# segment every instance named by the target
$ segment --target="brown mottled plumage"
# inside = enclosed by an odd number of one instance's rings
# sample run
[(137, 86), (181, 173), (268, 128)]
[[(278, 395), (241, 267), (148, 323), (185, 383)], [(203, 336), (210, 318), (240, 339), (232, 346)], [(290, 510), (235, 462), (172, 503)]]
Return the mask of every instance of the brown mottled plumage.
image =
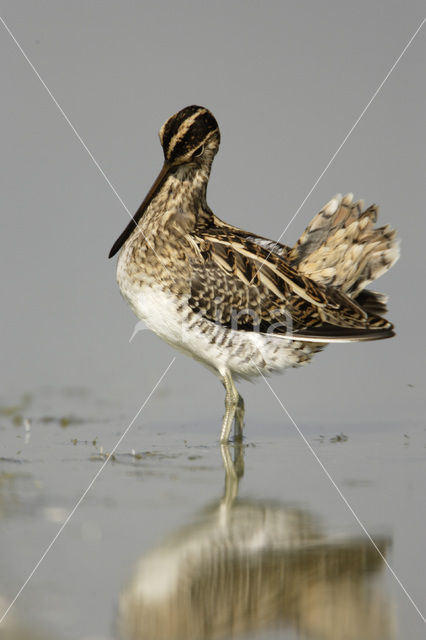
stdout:
[(121, 291), (139, 318), (170, 344), (201, 361), (221, 377), (226, 389), (226, 409), (220, 441), (227, 441), (235, 417), (237, 433), (241, 435), (243, 403), (233, 384), (232, 376), (249, 377), (304, 364), (328, 342), (375, 340), (394, 336), (392, 324), (379, 315), (386, 310), (384, 296), (363, 288), (391, 267), (399, 256), (395, 233), (387, 227), (374, 228), (378, 209), (373, 205), (364, 211), (362, 202), (352, 202), (352, 195), (332, 199), (312, 221), (294, 247), (290, 248), (229, 225), (215, 216), (207, 205), (206, 190), (212, 162), (220, 143), (219, 127), (212, 114), (203, 107), (189, 106), (171, 117), (159, 131), (166, 161), (159, 176), (134, 217), (113, 246), (110, 257), (121, 249), (117, 270), (117, 278)]

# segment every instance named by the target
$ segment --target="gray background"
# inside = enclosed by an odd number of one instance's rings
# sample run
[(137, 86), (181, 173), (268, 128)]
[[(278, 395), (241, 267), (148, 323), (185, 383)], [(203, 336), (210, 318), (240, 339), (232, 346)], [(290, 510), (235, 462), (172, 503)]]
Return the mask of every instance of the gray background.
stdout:
[[(273, 238), (278, 237), (420, 22), (422, 2), (326, 3), (241, 2), (70, 3), (56, 2), (2, 2), (2, 15), (132, 213), (139, 205), (163, 161), (157, 131), (165, 119), (180, 108), (194, 102), (210, 107), (220, 123), (223, 143), (214, 165), (208, 196), (211, 208), (226, 221)], [(2, 390), (7, 395), (45, 385), (84, 385), (123, 399), (131, 415), (172, 357), (172, 348), (145, 332), (128, 345), (135, 319), (121, 299), (115, 281), (115, 263), (106, 259), (109, 249), (129, 218), (7, 33), (0, 32), (2, 76), (2, 227), (0, 252), (2, 263)], [(423, 290), (425, 114), (424, 68), (425, 32), (418, 36), (289, 229), (283, 241), (293, 243), (314, 214), (337, 192), (353, 191), (356, 196), (381, 205), (380, 220), (400, 229), (403, 259), (376, 287), (391, 294), (390, 315), (398, 331), (398, 339), (374, 344), (329, 347), (311, 366), (274, 379), (274, 386), (302, 424), (320, 413), (325, 421), (409, 419), (421, 409), (424, 353)], [(220, 420), (224, 390), (209, 373), (180, 354), (166, 383), (172, 395), (161, 416), (153, 405), (146, 410), (152, 421), (178, 415), (182, 420), (196, 422), (201, 414)], [(280, 420), (281, 410), (262, 383), (252, 387), (240, 386), (247, 398), (248, 420)]]
[[(209, 203), (219, 218), (276, 239), (299, 206), (423, 18), (424, 2), (155, 2), (0, 2), (1, 14), (132, 213), (137, 208), (163, 163), (157, 132), (167, 117), (192, 102), (209, 107), (219, 121), (223, 138), (208, 190)], [(108, 250), (128, 222), (128, 216), (6, 31), (0, 25), (2, 155), (0, 174), (2, 201), (0, 244), (2, 276), (0, 404), (12, 405), (26, 392), (34, 395), (32, 436), (29, 442), (2, 417), (0, 456), (24, 456), (32, 473), (0, 507), (9, 517), (1, 548), (16, 550), (2, 556), (1, 602), (10, 601), (60, 525), (43, 509), (54, 507), (68, 513), (98, 468), (80, 441), (95, 439), (109, 451), (176, 353), (150, 332), (140, 332), (129, 345), (136, 319), (121, 298), (115, 280), (115, 260), (107, 261)], [(380, 221), (398, 228), (402, 241), (402, 260), (373, 287), (390, 295), (390, 314), (398, 333), (395, 339), (376, 343), (328, 347), (311, 365), (270, 379), (272, 385), (368, 527), (391, 527), (394, 538), (393, 566), (416, 601), (424, 607), (425, 470), (424, 381), (424, 285), (426, 98), (424, 83), (426, 27), (419, 34), (290, 227), (283, 241), (292, 245), (316, 212), (337, 192), (353, 191), (356, 196), (381, 205)], [(137, 556), (221, 494), (223, 473), (216, 445), (223, 408), (223, 389), (217, 380), (197, 363), (177, 353), (176, 362), (123, 445), (124, 450), (156, 448), (178, 460), (155, 463), (143, 477), (130, 476), (125, 465), (108, 468), (25, 593), (17, 611), (30, 622), (36, 618), (57, 637), (110, 638), (112, 613), (124, 574)], [(264, 383), (238, 385), (246, 401), (246, 435), (258, 448), (248, 450), (244, 491), (253, 497), (301, 502), (324, 518), (331, 532), (346, 525), (359, 534), (357, 525)], [(389, 574), (388, 586), (396, 591), (402, 637), (423, 638), (424, 624)], [(37, 423), (37, 415), (69, 415), (90, 419), (65, 433), (52, 424)], [(183, 438), (199, 447), (206, 470), (196, 474), (187, 461)], [(101, 544), (83, 543), (79, 531), (86, 521), (103, 532)], [(318, 444), (318, 435), (342, 432), (350, 434), (346, 445)], [(70, 447), (70, 436), (80, 439), (78, 447)]]

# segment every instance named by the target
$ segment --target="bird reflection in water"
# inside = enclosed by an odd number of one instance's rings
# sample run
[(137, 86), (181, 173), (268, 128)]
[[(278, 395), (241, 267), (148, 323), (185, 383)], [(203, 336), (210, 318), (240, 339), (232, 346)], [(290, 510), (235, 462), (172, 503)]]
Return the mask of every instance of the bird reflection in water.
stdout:
[[(218, 503), (201, 514), (197, 521), (172, 535), (162, 544), (141, 559), (129, 584), (124, 588), (120, 598), (119, 623), (121, 636), (127, 640), (204, 640), (241, 637), (246, 634), (278, 628), (295, 630), (299, 638), (318, 640), (387, 640), (394, 638), (393, 610), (376, 577), (383, 568), (383, 560), (367, 538), (329, 537), (322, 531), (319, 521), (307, 510), (271, 502), (237, 498), (239, 482), (244, 470), (244, 447), (236, 443), (233, 461), (228, 444), (220, 446), (226, 472), (224, 497)], [(389, 539), (374, 540), (384, 555), (390, 543)]]

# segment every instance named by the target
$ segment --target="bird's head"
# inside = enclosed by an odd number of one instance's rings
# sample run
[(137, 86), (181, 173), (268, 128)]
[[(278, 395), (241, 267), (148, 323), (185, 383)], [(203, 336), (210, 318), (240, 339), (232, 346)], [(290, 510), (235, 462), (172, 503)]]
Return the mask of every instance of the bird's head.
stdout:
[(220, 140), (220, 131), (216, 120), (209, 110), (200, 106), (193, 105), (184, 108), (169, 118), (160, 129), (159, 135), (165, 158), (166, 165), (173, 167), (190, 164), (196, 166), (206, 164), (210, 165), (219, 148)]
[(193, 105), (185, 108), (169, 118), (161, 128), (159, 134), (165, 157), (164, 164), (156, 180), (138, 210), (114, 244), (108, 256), (113, 257), (133, 232), (149, 206), (171, 175), (184, 180), (193, 178), (198, 174), (202, 176), (202, 180), (206, 183), (209, 175), (211, 164), (220, 144), (220, 134), (218, 125), (216, 120), (209, 110), (203, 107)]

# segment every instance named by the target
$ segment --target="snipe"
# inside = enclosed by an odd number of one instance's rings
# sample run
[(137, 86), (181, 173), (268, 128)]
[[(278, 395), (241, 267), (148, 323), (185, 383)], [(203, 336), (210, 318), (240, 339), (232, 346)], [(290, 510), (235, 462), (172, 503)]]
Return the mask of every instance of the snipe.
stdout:
[(215, 216), (207, 204), (206, 191), (212, 162), (221, 142), (217, 121), (205, 107), (188, 106), (169, 118), (159, 132), (165, 160), (160, 174), (135, 215), (111, 249), (110, 258), (121, 249), (117, 267), (117, 279), (121, 292), (139, 318), (159, 336), (175, 347), (205, 364), (221, 378), (226, 390), (221, 442), (227, 442), (235, 419), (235, 436), (242, 436), (244, 404), (234, 385), (233, 377), (247, 378), (305, 364), (328, 343), (382, 339), (394, 336), (392, 324), (380, 316), (386, 311), (386, 296), (364, 289), (367, 285), (388, 270), (398, 258), (399, 252), (395, 232), (388, 227), (374, 228), (378, 209), (374, 204), (364, 210), (362, 201), (354, 202), (351, 194), (335, 197), (315, 216), (294, 247), (289, 247), (227, 224)]

